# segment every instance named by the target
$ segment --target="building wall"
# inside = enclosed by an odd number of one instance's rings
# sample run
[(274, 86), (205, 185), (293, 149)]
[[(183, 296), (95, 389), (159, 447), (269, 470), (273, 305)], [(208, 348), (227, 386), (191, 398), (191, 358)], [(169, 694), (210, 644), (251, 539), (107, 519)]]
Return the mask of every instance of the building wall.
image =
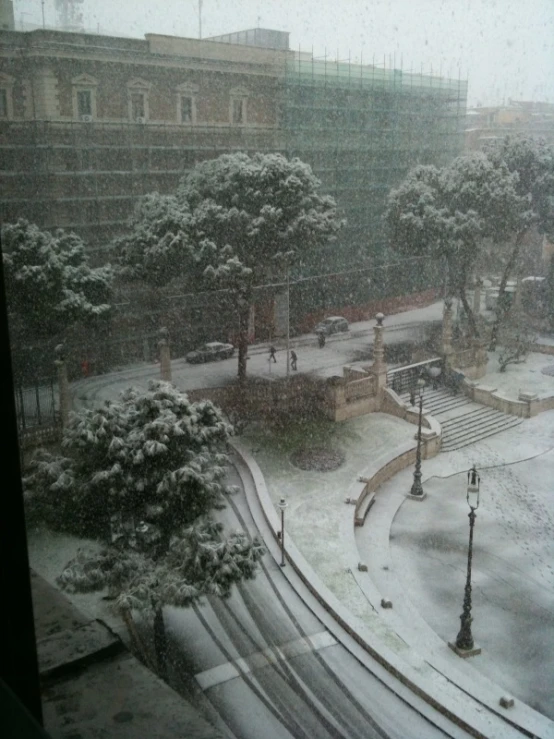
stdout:
[[(38, 30), (30, 33), (0, 33), (0, 88), (6, 91), (9, 102), (8, 115), (0, 120), (0, 217), (7, 222), (23, 216), (45, 228), (70, 227), (81, 233), (93, 249), (104, 247), (115, 234), (122, 231), (138, 197), (154, 190), (166, 193), (173, 191), (186, 170), (199, 161), (233, 150), (260, 151), (283, 151), (283, 142), (278, 126), (277, 91), (283, 68), (284, 52), (219, 43), (150, 35), (143, 41)], [(145, 93), (145, 123), (130, 119), (129, 90)], [(82, 121), (77, 111), (76, 90), (89, 90), (92, 97), (92, 121)], [(193, 121), (180, 122), (179, 94), (193, 97)], [(245, 99), (244, 118), (240, 124), (231, 121), (231, 101), (234, 95)]]
[[(40, 30), (25, 33), (0, 31), (0, 89), (6, 89), (10, 103), (7, 119), (0, 120), (0, 217), (8, 221), (23, 215), (45, 228), (66, 227), (80, 232), (93, 248), (105, 246), (114, 234), (122, 231), (138, 197), (153, 190), (173, 192), (183, 174), (198, 161), (230, 151), (278, 151), (307, 160), (322, 181), (324, 189), (335, 197), (348, 222), (337, 244), (333, 244), (314, 268), (319, 272), (387, 260), (387, 249), (381, 218), (387, 193), (415, 163), (444, 164), (461, 151), (460, 123), (465, 109), (466, 83), (362, 66), (322, 62), (281, 49), (149, 34), (142, 40)], [(129, 98), (131, 91), (145, 94), (144, 123), (131, 120)], [(77, 93), (82, 90), (90, 91), (92, 121), (81, 121), (77, 111)], [(179, 121), (178, 94), (192, 96), (193, 121), (184, 124)], [(234, 99), (243, 99), (243, 121), (232, 121)]]

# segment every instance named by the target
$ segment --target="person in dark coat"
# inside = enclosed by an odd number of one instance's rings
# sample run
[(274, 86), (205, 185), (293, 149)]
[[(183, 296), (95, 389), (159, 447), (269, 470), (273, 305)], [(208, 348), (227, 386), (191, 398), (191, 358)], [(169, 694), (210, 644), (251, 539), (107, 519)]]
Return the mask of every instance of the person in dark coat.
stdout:
[(276, 362), (276, 358), (275, 353), (276, 355), (276, 351), (275, 347), (271, 346), (270, 345), (269, 352), (269, 360), (271, 360), (272, 359), (275, 364)]
[(297, 356), (294, 350), (291, 350), (290, 354), (291, 360), (291, 367), (293, 371), (297, 371)]
[(320, 348), (323, 348), (325, 345), (325, 334), (322, 332), (318, 332), (318, 343)]

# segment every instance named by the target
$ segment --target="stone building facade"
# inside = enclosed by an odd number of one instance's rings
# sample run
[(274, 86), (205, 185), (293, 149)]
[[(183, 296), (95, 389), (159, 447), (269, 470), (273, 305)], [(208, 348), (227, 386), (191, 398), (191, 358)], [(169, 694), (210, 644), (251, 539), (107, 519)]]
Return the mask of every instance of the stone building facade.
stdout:
[(66, 227), (78, 231), (91, 246), (101, 247), (123, 228), (139, 195), (153, 191), (172, 192), (185, 172), (199, 160), (230, 151), (278, 151), (283, 148), (278, 123), (278, 87), (287, 51), (233, 45), (212, 41), (148, 35), (142, 40), (38, 30), (28, 33), (0, 31), (0, 215), (5, 222), (23, 216), (45, 228)]

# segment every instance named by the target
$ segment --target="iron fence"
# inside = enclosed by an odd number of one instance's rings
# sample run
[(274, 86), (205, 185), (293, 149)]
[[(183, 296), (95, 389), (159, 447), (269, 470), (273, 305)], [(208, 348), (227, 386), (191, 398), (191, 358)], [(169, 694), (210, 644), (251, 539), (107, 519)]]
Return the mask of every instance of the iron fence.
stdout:
[(58, 425), (60, 421), (59, 412), (57, 406), (57, 392), (53, 378), (44, 380), (37, 380), (31, 385), (15, 384), (14, 389), (17, 421), (19, 433), (25, 433), (34, 431), (40, 428), (45, 428)]

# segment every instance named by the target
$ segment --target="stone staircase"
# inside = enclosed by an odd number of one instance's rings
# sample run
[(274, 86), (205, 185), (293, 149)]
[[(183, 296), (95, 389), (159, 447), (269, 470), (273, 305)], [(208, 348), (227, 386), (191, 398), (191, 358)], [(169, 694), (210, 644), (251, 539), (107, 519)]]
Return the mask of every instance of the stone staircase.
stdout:
[[(435, 390), (427, 389), (424, 395), (423, 408), (431, 413), (441, 425), (443, 435), (441, 448), (442, 452), (452, 451), (464, 447), (522, 423), (523, 419), (509, 415), (472, 401), (460, 392), (456, 396), (442, 388)], [(404, 401), (409, 403), (409, 394), (405, 393), (401, 396)]]

